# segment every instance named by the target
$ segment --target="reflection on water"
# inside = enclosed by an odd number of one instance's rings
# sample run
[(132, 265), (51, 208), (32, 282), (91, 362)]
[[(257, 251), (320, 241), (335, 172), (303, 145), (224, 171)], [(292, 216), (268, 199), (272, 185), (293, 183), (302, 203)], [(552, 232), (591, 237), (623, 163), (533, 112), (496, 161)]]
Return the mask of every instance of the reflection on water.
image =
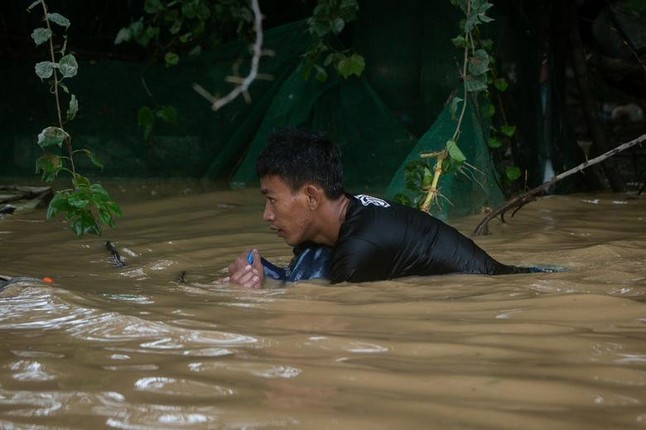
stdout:
[[(265, 227), (260, 216), (263, 203), (257, 190), (187, 192), (185, 187), (170, 187), (139, 201), (131, 199), (124, 202), (124, 218), (103, 238), (75, 239), (60, 222), (45, 222), (43, 212), (23, 212), (0, 220), (0, 275), (54, 278), (54, 285), (27, 279), (0, 292), (0, 428), (75, 428), (174, 429), (179, 428), (518, 429), (645, 428), (646, 420), (646, 200), (613, 195), (557, 196), (542, 199), (522, 209), (507, 225), (491, 222), (492, 235), (476, 240), (500, 261), (521, 265), (544, 264), (566, 267), (564, 272), (493, 277), (464, 275), (413, 278), (356, 285), (327, 286), (320, 282), (303, 282), (292, 287), (251, 291), (221, 283), (227, 263), (244, 248), (257, 247), (267, 257), (282, 264), (289, 262), (289, 249)], [(110, 239), (126, 260), (127, 267), (114, 267), (103, 244)], [(453, 225), (468, 234), (480, 219), (476, 217), (453, 221)], [(186, 283), (176, 281), (184, 270)]]

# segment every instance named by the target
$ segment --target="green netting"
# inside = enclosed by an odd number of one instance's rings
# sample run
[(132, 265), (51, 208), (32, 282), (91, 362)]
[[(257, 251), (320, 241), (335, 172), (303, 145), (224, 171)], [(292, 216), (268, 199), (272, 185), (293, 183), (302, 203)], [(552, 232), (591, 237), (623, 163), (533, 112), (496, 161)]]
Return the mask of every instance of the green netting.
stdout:
[[(473, 108), (468, 102), (458, 143), (467, 159), (468, 166), (464, 166), (462, 173), (443, 174), (440, 178), (438, 188), (440, 196), (438, 200), (440, 207), (434, 206), (432, 211), (435, 216), (443, 218), (468, 215), (479, 212), (483, 207), (499, 205), (504, 199), (495, 177), (489, 151), (486, 142), (486, 135), (483, 129), (483, 123)], [(445, 107), (430, 129), (422, 136), (403, 163), (399, 166), (385, 192), (387, 198), (394, 199), (397, 194), (405, 194), (411, 201), (416, 196), (415, 192), (406, 188), (405, 179), (405, 173), (406, 167), (410, 162), (420, 160), (419, 155), (424, 152), (433, 152), (442, 150), (456, 129), (457, 119), (452, 116), (449, 107)]]
[(353, 78), (346, 80), (336, 77), (323, 84), (312, 80), (304, 81), (298, 68), (285, 83), (274, 99), (245, 157), (233, 176), (232, 183), (238, 186), (256, 182), (255, 171), (255, 159), (266, 143), (267, 136), (274, 128), (288, 125), (324, 131), (329, 138), (338, 143), (342, 150), (346, 184), (349, 188), (356, 187), (383, 190), (390, 177), (383, 172), (393, 172), (414, 144), (414, 140), (411, 135), (377, 96), (366, 81), (360, 78)]
[[(362, 1), (358, 20), (344, 31), (344, 42), (365, 57), (367, 67), (361, 78), (342, 79), (330, 70), (328, 82), (301, 79), (302, 58), (310, 43), (304, 20), (265, 30), (263, 49), (274, 51), (274, 56), (261, 58), (260, 72), (274, 77), (272, 81), (255, 81), (250, 88), (251, 104), (240, 98), (216, 112), (191, 87), (197, 82), (213, 93), (224, 95), (234, 87), (226, 81), (235, 64), (243, 77), (249, 68), (249, 48), (241, 43), (232, 43), (195, 58), (183, 58), (177, 67), (110, 60), (91, 61), (80, 56), (79, 74), (68, 83), (80, 102), (79, 117), (67, 126), (77, 148), (90, 148), (106, 166), (100, 177), (189, 177), (228, 182), (234, 186), (255, 185), (254, 159), (265, 145), (267, 135), (273, 128), (289, 125), (320, 129), (341, 146), (348, 191), (362, 192), (368, 190), (391, 197), (405, 190), (403, 171), (408, 161), (417, 158), (420, 150), (440, 149), (455, 127), (444, 105), (459, 83), (461, 55), (450, 40), (458, 34), (461, 14), (449, 1), (408, 0), (404, 3), (385, 0)], [(495, 22), (487, 25), (498, 48), (499, 72), (511, 83), (504, 100), (505, 120), (518, 127), (513, 149), (518, 167), (529, 170), (530, 185), (543, 180), (542, 166), (549, 160), (558, 172), (566, 168), (576, 145), (570, 145), (564, 98), (557, 98), (564, 81), (553, 79), (539, 87), (538, 74), (543, 58), (564, 57), (547, 44), (549, 32), (539, 25), (540, 5), (527, 1), (501, 0), (494, 5)], [(0, 176), (33, 175), (34, 163), (41, 153), (35, 142), (37, 134), (56, 118), (51, 95), (32, 71), (36, 60), (14, 59), (4, 61), (0, 68), (5, 96), (0, 99), (0, 112), (4, 133), (0, 135)], [(495, 206), (501, 201), (482, 127), (475, 112), (468, 112), (459, 145), (475, 169), (471, 179), (463, 175), (442, 176), (441, 191), (446, 198), (439, 216), (455, 216), (476, 212), (483, 206)], [(137, 125), (137, 110), (142, 106), (175, 106), (180, 117), (174, 126), (158, 121), (149, 140)], [(262, 11), (272, 17), (283, 5), (278, 3)], [(563, 64), (554, 60), (552, 74), (562, 76)], [(548, 108), (540, 103), (544, 94), (551, 95)], [(92, 176), (93, 167), (87, 163), (79, 167)]]

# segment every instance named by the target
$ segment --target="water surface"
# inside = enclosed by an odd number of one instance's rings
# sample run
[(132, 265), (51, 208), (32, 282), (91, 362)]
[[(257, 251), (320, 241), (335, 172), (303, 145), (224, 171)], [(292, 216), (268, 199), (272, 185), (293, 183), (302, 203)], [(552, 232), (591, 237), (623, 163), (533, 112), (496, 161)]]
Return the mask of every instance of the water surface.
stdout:
[[(113, 196), (122, 202), (125, 216), (102, 238), (76, 239), (60, 221), (44, 221), (44, 211), (24, 211), (0, 220), (0, 275), (54, 278), (54, 285), (26, 281), (0, 292), (0, 428), (39, 429), (70, 428), (175, 429), (179, 428), (436, 429), (646, 429), (646, 200), (618, 195), (549, 196), (525, 207), (505, 224), (491, 222), (492, 235), (475, 240), (500, 261), (520, 265), (543, 264), (567, 267), (565, 272), (492, 277), (468, 275), (408, 278), (374, 283), (328, 286), (320, 282), (302, 282), (289, 287), (248, 290), (221, 283), (225, 267), (243, 248), (256, 247), (272, 261), (287, 264), (291, 251), (261, 221), (263, 200), (257, 190), (219, 191), (174, 185), (167, 188), (114, 186)], [(128, 263), (125, 268), (114, 267), (103, 244), (110, 239)], [(450, 222), (468, 235), (478, 223), (479, 216)], [(185, 283), (177, 282), (179, 272), (185, 272)]]

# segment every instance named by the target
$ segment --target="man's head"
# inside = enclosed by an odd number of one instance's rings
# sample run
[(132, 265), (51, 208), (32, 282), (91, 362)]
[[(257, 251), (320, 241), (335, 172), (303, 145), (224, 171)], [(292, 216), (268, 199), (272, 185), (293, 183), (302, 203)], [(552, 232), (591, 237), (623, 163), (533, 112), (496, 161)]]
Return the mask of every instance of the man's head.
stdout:
[(317, 134), (297, 129), (285, 129), (271, 134), (268, 145), (258, 157), (256, 167), (260, 182), (261, 192), (266, 198), (263, 219), (269, 223), (271, 228), (290, 245), (295, 246), (306, 241), (313, 241), (324, 244), (333, 244), (335, 239), (325, 232), (339, 219), (330, 209), (330, 205), (340, 201), (344, 194), (342, 183), (342, 170), (340, 160), (340, 151), (336, 145)]
[(323, 189), (328, 198), (335, 199), (343, 195), (344, 191), (342, 183), (343, 175), (339, 148), (320, 134), (305, 130), (292, 128), (285, 128), (274, 132), (269, 136), (268, 145), (257, 158), (256, 169), (259, 178), (272, 175), (278, 176), (295, 192), (308, 183), (316, 185)]

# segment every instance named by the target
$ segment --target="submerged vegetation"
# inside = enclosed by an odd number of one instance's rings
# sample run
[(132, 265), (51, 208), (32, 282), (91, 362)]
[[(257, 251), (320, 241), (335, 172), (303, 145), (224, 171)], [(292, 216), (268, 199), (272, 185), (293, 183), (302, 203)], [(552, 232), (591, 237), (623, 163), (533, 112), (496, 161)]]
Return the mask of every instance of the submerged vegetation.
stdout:
[[(101, 235), (101, 223), (114, 227), (116, 217), (121, 215), (121, 209), (111, 198), (102, 185), (92, 182), (77, 171), (75, 161), (78, 154), (84, 154), (98, 169), (103, 167), (92, 152), (86, 149), (73, 149), (71, 136), (65, 129), (65, 124), (75, 118), (79, 108), (78, 100), (67, 85), (67, 80), (77, 75), (79, 65), (74, 55), (67, 52), (67, 35), (62, 35), (63, 43), (59, 46), (55, 46), (53, 26), (67, 30), (71, 22), (61, 14), (49, 12), (45, 0), (37, 0), (28, 7), (28, 11), (38, 6), (42, 8), (44, 26), (33, 29), (32, 38), (37, 46), (44, 45), (48, 47), (48, 59), (37, 63), (35, 67), (36, 75), (42, 80), (47, 80), (50, 91), (54, 96), (57, 115), (57, 125), (45, 127), (39, 134), (37, 142), (44, 152), (36, 162), (36, 173), (41, 173), (44, 182), (53, 182), (61, 172), (71, 176), (72, 188), (57, 191), (49, 204), (47, 215), (48, 220), (63, 213), (70, 229), (79, 237), (85, 234)], [(61, 100), (63, 93), (69, 96), (68, 106), (64, 114)]]

